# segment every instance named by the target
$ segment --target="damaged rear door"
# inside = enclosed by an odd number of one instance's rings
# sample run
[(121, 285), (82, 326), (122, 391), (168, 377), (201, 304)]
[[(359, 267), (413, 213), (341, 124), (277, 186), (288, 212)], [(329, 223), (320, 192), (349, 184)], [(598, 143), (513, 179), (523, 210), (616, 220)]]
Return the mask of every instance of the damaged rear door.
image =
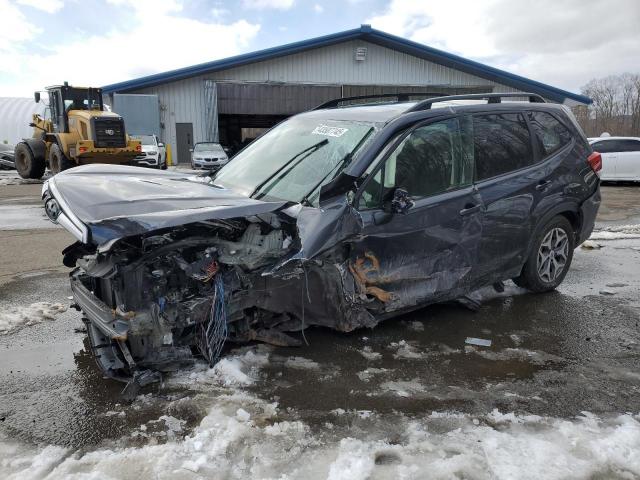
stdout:
[(483, 211), (480, 198), (472, 183), (474, 169), (469, 120), (453, 117), (444, 120), (421, 123), (402, 134), (389, 144), (369, 169), (366, 179), (356, 197), (356, 204), (362, 216), (364, 227), (361, 235), (352, 243), (350, 268), (363, 293), (382, 302), (383, 313), (412, 308), (424, 303), (456, 297), (465, 291), (472, 282), (480, 237)]

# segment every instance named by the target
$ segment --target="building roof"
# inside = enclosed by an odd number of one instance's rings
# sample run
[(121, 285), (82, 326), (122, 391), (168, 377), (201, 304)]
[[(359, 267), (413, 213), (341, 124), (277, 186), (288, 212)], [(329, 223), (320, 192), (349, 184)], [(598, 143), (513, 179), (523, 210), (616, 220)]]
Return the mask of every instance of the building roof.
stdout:
[(548, 99), (562, 103), (567, 99), (584, 104), (593, 103), (590, 98), (517, 75), (453, 54), (374, 29), (369, 25), (362, 25), (360, 28), (349, 30), (240, 55), (170, 71), (104, 86), (103, 93), (125, 92), (200, 75), (285, 56), (317, 48), (324, 47), (351, 40), (362, 40), (395, 50), (435, 63), (505, 85), (526, 92), (537, 93)]

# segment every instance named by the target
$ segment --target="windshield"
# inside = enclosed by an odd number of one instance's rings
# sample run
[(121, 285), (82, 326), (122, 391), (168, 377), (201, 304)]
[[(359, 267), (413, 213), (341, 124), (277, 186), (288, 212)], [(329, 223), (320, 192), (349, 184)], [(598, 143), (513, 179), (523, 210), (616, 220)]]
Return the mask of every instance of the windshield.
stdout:
[(102, 108), (100, 96), (95, 90), (75, 89), (69, 89), (63, 92), (64, 98), (64, 107), (65, 111), (76, 110), (101, 110)]
[(268, 200), (276, 199), (317, 204), (320, 187), (333, 179), (348, 165), (356, 151), (371, 137), (374, 130), (374, 124), (366, 122), (326, 120), (304, 115), (289, 119), (277, 126), (255, 141), (235, 156), (231, 162), (221, 169), (215, 179), (215, 183), (241, 192), (251, 197)]
[(205, 152), (224, 153), (224, 151), (220, 145), (221, 144), (215, 143), (197, 143), (194, 147), (194, 152)]
[(140, 141), (142, 145), (150, 145), (155, 146), (156, 144), (154, 136), (150, 135), (137, 135), (132, 137)]

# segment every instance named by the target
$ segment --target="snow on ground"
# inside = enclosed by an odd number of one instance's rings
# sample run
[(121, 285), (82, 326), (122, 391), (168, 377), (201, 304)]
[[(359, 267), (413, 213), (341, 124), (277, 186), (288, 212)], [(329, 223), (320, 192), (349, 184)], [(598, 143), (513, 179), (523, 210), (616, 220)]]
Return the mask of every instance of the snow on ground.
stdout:
[(625, 239), (640, 238), (640, 225), (620, 225), (618, 226), (610, 226), (594, 231), (590, 237), (590, 240), (608, 240)]
[(470, 346), (465, 346), (465, 353), (474, 353), (488, 360), (497, 361), (506, 361), (513, 360), (525, 362), (537, 365), (543, 365), (549, 362), (554, 362), (559, 363), (566, 362), (566, 359), (541, 351), (532, 351), (527, 349), (515, 348), (506, 348), (499, 351), (485, 350)]
[[(264, 400), (252, 393), (252, 387), (260, 377), (261, 369), (271, 363), (269, 347), (258, 346), (234, 350), (212, 369), (201, 364), (191, 370), (180, 372), (168, 381), (178, 385), (211, 389), (218, 393), (209, 397), (210, 405), (205, 416), (193, 430), (184, 430), (185, 421), (175, 414), (162, 416), (140, 427), (130, 435), (143, 443), (133, 446), (124, 439), (93, 449), (74, 450), (52, 445), (25, 445), (0, 437), (0, 478), (9, 480), (152, 479), (304, 479), (352, 480), (448, 478), (488, 479), (633, 478), (640, 476), (640, 415), (627, 414), (601, 419), (587, 413), (573, 419), (560, 419), (493, 411), (482, 415), (442, 412), (410, 417), (397, 413), (381, 415), (375, 412), (335, 410), (330, 422), (310, 425), (289, 409), (280, 409), (277, 402)], [(425, 393), (431, 388), (417, 379), (407, 381), (390, 381), (380, 385), (388, 394), (409, 397)], [(367, 368), (365, 376), (384, 374), (385, 369)]]
[(316, 362), (302, 357), (293, 356), (288, 358), (284, 363), (284, 366), (288, 368), (314, 370), (319, 369), (320, 365)]
[(59, 303), (41, 302), (37, 302), (25, 307), (6, 308), (0, 311), (0, 335), (6, 335), (14, 332), (24, 327), (41, 323), (45, 321), (51, 321), (55, 319), (55, 316), (67, 310), (66, 306)]
[(628, 414), (602, 419), (588, 414), (569, 420), (503, 413), (495, 410), (485, 415), (474, 416), (445, 412), (435, 412), (421, 419), (398, 418), (403, 434), (392, 440), (386, 436), (384, 429), (376, 429), (377, 416), (346, 412), (336, 418), (359, 415), (359, 422), (371, 422), (368, 435), (357, 434), (335, 427), (318, 432), (300, 421), (280, 420), (278, 408), (249, 394), (239, 393), (220, 397), (197, 428), (187, 436), (180, 437), (181, 425), (178, 419), (162, 418), (176, 437), (166, 443), (124, 448), (116, 446), (85, 452), (50, 446), (35, 448), (4, 442), (0, 444), (0, 476), (8, 480), (51, 479), (183, 479), (206, 478), (245, 479), (325, 479), (334, 480), (454, 478), (486, 479), (635, 478), (640, 475), (640, 416)]
[(504, 283), (504, 291), (500, 292), (496, 291), (493, 286), (486, 286), (474, 291), (466, 296), (480, 303), (484, 303), (497, 298), (513, 297), (513, 296), (531, 293), (526, 289), (520, 287), (509, 281)]
[(365, 346), (360, 350), (357, 351), (365, 358), (370, 361), (373, 361), (378, 360), (382, 358), (382, 354), (378, 352), (373, 351), (372, 347), (368, 346)]
[[(222, 388), (219, 394), (211, 397), (208, 412), (195, 429), (185, 433), (184, 420), (173, 415), (164, 415), (141, 426), (131, 435), (144, 442), (141, 447), (119, 442), (92, 450), (72, 450), (57, 446), (29, 446), (0, 437), (0, 478), (11, 480), (50, 479), (184, 479), (207, 478), (244, 479), (323, 479), (334, 480), (454, 478), (487, 479), (492, 478), (547, 479), (600, 477), (605, 478), (633, 478), (640, 475), (640, 415), (625, 414), (609, 418), (599, 418), (586, 413), (575, 419), (560, 419), (493, 411), (483, 415), (472, 415), (453, 412), (433, 412), (422, 417), (393, 413), (386, 419), (376, 412), (335, 410), (333, 420), (322, 425), (308, 425), (294, 412), (280, 409), (277, 402), (261, 399), (250, 391), (260, 376), (260, 370), (271, 363), (270, 347), (262, 345), (234, 350), (213, 368), (200, 364), (192, 370), (180, 372), (168, 381), (178, 385)], [(402, 397), (420, 396), (431, 388), (417, 379), (406, 381), (389, 381), (381, 384), (382, 391)], [(389, 371), (371, 367), (360, 373), (367, 379)], [(308, 360), (290, 356), (290, 369), (306, 365)], [(352, 429), (355, 421), (360, 428)]]

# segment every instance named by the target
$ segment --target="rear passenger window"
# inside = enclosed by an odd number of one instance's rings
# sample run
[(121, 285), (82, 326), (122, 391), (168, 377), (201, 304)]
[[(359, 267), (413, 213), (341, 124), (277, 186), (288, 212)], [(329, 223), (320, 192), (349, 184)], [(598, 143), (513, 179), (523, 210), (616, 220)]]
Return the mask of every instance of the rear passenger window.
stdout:
[(476, 176), (477, 181), (490, 178), (529, 166), (533, 164), (533, 154), (529, 130), (522, 114), (516, 113), (507, 113), (503, 114), (479, 115), (473, 117)]
[(548, 156), (560, 149), (571, 141), (571, 134), (556, 118), (549, 114), (544, 112), (529, 112), (529, 119), (537, 142), (540, 147), (540, 150), (543, 157)]
[(621, 152), (636, 152), (640, 151), (640, 141), (632, 140), (628, 139), (624, 139), (619, 141), (621, 145), (620, 153)]

